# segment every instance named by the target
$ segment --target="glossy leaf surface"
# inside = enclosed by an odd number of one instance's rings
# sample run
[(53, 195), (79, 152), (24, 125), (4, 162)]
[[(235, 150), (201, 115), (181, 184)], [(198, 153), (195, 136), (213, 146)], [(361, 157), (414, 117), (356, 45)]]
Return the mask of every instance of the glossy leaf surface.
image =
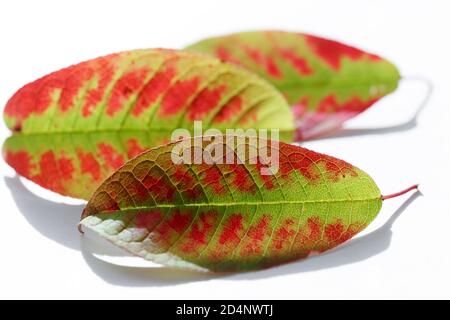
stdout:
[(207, 39), (189, 46), (190, 50), (208, 53), (217, 56), (222, 60), (238, 64), (258, 74), (276, 86), (286, 97), (292, 106), (298, 128), (297, 139), (307, 139), (328, 133), (340, 127), (342, 123), (364, 111), (380, 98), (396, 89), (400, 74), (394, 65), (378, 56), (338, 42), (306, 34), (277, 31), (257, 31), (255, 32), (245, 32)]
[[(312, 253), (319, 253), (345, 242), (367, 226), (379, 212), (382, 203), (379, 189), (371, 178), (361, 170), (341, 160), (292, 145), (280, 142), (278, 147), (271, 142), (270, 146), (279, 153), (279, 169), (275, 175), (263, 175), (261, 169), (266, 166), (259, 156), (249, 157), (241, 163), (224, 163), (174, 164), (171, 157), (178, 143), (173, 143), (152, 149), (131, 160), (104, 182), (94, 194), (83, 212), (81, 225), (98, 233), (118, 246), (144, 258), (170, 266), (218, 271), (240, 271), (264, 268), (306, 257)], [(236, 158), (240, 147), (261, 149), (267, 146), (264, 139), (255, 144), (247, 140), (238, 140), (225, 154), (232, 154)], [(193, 144), (192, 150), (210, 150), (210, 142), (197, 137), (186, 140)], [(223, 142), (213, 139), (213, 145), (223, 147)]]
[(4, 118), (13, 135), (4, 143), (3, 154), (7, 162), (20, 174), (46, 188), (64, 195), (88, 199), (104, 179), (128, 160), (150, 147), (169, 142), (174, 129), (181, 128), (192, 130), (194, 121), (201, 120), (204, 130), (211, 127), (223, 130), (227, 128), (278, 128), (287, 140), (291, 139), (294, 126), (292, 114), (286, 101), (272, 86), (256, 76), (231, 64), (223, 63), (218, 59), (202, 54), (160, 49), (124, 52), (94, 59), (55, 72), (24, 86), (8, 102), (4, 111)]

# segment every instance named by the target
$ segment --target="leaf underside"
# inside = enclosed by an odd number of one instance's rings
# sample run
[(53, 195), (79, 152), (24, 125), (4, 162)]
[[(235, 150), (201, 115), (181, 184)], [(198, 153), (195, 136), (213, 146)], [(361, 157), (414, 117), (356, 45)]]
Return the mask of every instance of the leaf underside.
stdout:
[(104, 179), (127, 161), (148, 148), (169, 142), (174, 129), (185, 128), (192, 131), (194, 120), (202, 120), (203, 130), (212, 127), (222, 131), (228, 128), (281, 129), (283, 139), (291, 140), (294, 127), (293, 118), (287, 102), (272, 86), (256, 76), (231, 64), (222, 63), (219, 59), (202, 54), (162, 49), (149, 49), (124, 52), (94, 59), (55, 72), (24, 86), (7, 102), (3, 118), (14, 134), (4, 143), (3, 152), (6, 162), (20, 174), (44, 187), (61, 194), (79, 198), (88, 199)]
[[(346, 241), (362, 230), (375, 218), (381, 207), (380, 191), (374, 182), (366, 173), (341, 160), (292, 145), (279, 143), (279, 164), (279, 171), (274, 175), (262, 175), (260, 168), (267, 166), (256, 156), (254, 163), (248, 159), (240, 164), (174, 164), (170, 158), (177, 143), (170, 143), (150, 150), (131, 160), (105, 181), (94, 194), (82, 214), (81, 225), (93, 230), (123, 249), (149, 260), (173, 267), (206, 270), (217, 272), (234, 272), (265, 268), (306, 257), (312, 253), (319, 253), (332, 248)], [(247, 139), (237, 140), (234, 147), (230, 149), (235, 158), (240, 147), (251, 148), (266, 140), (258, 140), (258, 144)], [(188, 140), (203, 151), (211, 142), (196, 137)], [(218, 137), (212, 138), (214, 145), (223, 146), (222, 142)]]
[(187, 49), (214, 55), (222, 60), (240, 65), (258, 74), (276, 86), (285, 96), (292, 106), (298, 129), (297, 139), (307, 139), (328, 133), (340, 127), (342, 123), (362, 112), (382, 97), (396, 89), (400, 74), (394, 65), (378, 56), (338, 42), (306, 34), (277, 31), (256, 31), (239, 33), (207, 39), (191, 45)]

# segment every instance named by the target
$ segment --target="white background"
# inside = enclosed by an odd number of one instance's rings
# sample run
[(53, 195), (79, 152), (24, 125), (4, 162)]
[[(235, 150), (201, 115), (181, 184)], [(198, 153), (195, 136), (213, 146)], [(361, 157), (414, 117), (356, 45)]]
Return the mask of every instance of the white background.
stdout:
[[(1, 230), (0, 235), (0, 298), (146, 298), (150, 299), (189, 298), (232, 298), (236, 299), (285, 298), (450, 298), (450, 203), (449, 199), (450, 129), (450, 49), (448, 36), (450, 8), (448, 1), (281, 1), (210, 1), (31, 1), (0, 1), (0, 104), (4, 105), (9, 97), (22, 85), (42, 75), (70, 64), (116, 51), (148, 47), (179, 48), (207, 36), (251, 29), (283, 29), (313, 33), (342, 41), (382, 55), (396, 63), (405, 77), (418, 76), (428, 79), (433, 83), (434, 91), (415, 120), (411, 120), (426, 94), (425, 82), (403, 80), (397, 92), (376, 104), (372, 109), (349, 123), (348, 127), (365, 130), (345, 131), (347, 136), (304, 143), (306, 147), (344, 159), (370, 173), (384, 193), (392, 193), (419, 181), (423, 195), (414, 197), (405, 203), (410, 195), (385, 202), (378, 218), (362, 236), (327, 254), (300, 262), (264, 271), (223, 277), (213, 277), (154, 268), (135, 260), (113, 259), (123, 265), (113, 264), (92, 254), (94, 250), (89, 237), (80, 236), (75, 227), (83, 207), (79, 202), (54, 196), (16, 178), (13, 171), (1, 160), (0, 195)], [(9, 133), (5, 126), (1, 124), (0, 133), (2, 141)], [(139, 263), (140, 268), (130, 267), (129, 263)]]

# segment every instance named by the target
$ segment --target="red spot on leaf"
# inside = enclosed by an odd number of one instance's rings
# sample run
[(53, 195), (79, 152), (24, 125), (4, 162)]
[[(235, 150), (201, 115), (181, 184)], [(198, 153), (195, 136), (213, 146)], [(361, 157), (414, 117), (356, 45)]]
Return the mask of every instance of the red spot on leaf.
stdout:
[(23, 121), (34, 111), (36, 95), (36, 87), (39, 80), (38, 81), (28, 84), (15, 93), (9, 100), (6, 105), (4, 112), (6, 116), (15, 118), (17, 127), (21, 127)]
[(291, 219), (286, 219), (281, 225), (275, 232), (273, 239), (273, 246), (276, 250), (280, 250), (284, 249), (289, 248), (296, 234), (295, 225), (293, 220)]
[(243, 218), (242, 214), (231, 214), (224, 223), (222, 232), (219, 238), (218, 242), (220, 245), (224, 245), (231, 244), (235, 245), (239, 244), (241, 235), (240, 234), (243, 230)]
[(188, 253), (193, 252), (199, 252), (202, 248), (206, 246), (208, 241), (212, 234), (217, 217), (217, 212), (209, 212), (207, 213), (201, 213), (199, 217), (196, 222), (192, 226), (187, 236), (187, 240), (181, 245), (181, 250)]
[(207, 114), (217, 106), (220, 100), (222, 95), (226, 89), (226, 85), (222, 85), (213, 89), (206, 88), (200, 92), (200, 93), (192, 102), (188, 111), (188, 116), (190, 120), (201, 120), (203, 116)]
[(188, 172), (181, 169), (182, 168), (177, 168), (176, 172), (174, 173), (174, 177), (176, 181), (181, 182), (179, 183), (183, 186), (191, 186), (194, 181), (192, 177)]
[(263, 246), (264, 240), (270, 236), (270, 232), (269, 228), (270, 222), (271, 217), (267, 215), (263, 215), (259, 221), (254, 225), (250, 227), (246, 236), (243, 246), (242, 255), (245, 256), (249, 256), (262, 255), (264, 248)]
[(94, 74), (94, 70), (85, 63), (81, 63), (66, 80), (60, 98), (60, 107), (61, 111), (66, 112), (74, 106), (74, 99), (78, 94), (83, 85), (87, 82), (91, 80)]
[(258, 156), (256, 165), (257, 169), (257, 173), (258, 172), (260, 177), (263, 181), (264, 183), (264, 187), (269, 190), (273, 189), (275, 185), (274, 186), (274, 182), (276, 181), (276, 176), (274, 175), (265, 175), (263, 170), (266, 169), (266, 170), (270, 170), (269, 167), (271, 166), (263, 164), (260, 157), (259, 158)]
[(265, 65), (267, 73), (273, 77), (279, 79), (280, 79), (284, 76), (283, 75), (281, 71), (278, 67), (275, 61), (272, 56), (267, 56)]
[(124, 163), (124, 159), (122, 155), (118, 153), (114, 147), (108, 144), (104, 143), (100, 143), (99, 145), (98, 143), (99, 153), (105, 161), (106, 164), (113, 169), (117, 169), (123, 165)]
[(155, 227), (151, 235), (151, 239), (153, 243), (157, 243), (159, 252), (166, 252), (179, 238), (183, 234), (190, 224), (192, 220), (192, 213), (181, 213), (180, 211), (176, 211), (166, 220), (164, 220)]
[(6, 161), (10, 166), (14, 168), (16, 172), (25, 177), (29, 178), (30, 174), (30, 169), (31, 171), (34, 167), (34, 166), (31, 162), (31, 156), (25, 151), (16, 151), (18, 152), (7, 151), (6, 156)]
[(162, 218), (161, 213), (158, 211), (149, 211), (145, 212), (140, 212), (136, 215), (135, 219), (135, 223), (137, 228), (144, 228), (148, 230), (149, 231), (153, 230), (161, 220)]
[(131, 159), (135, 157), (146, 150), (145, 148), (140, 145), (137, 139), (132, 138), (127, 141), (127, 153), (128, 159)]
[(59, 164), (59, 168), (62, 179), (67, 180), (71, 179), (74, 169), (73, 165), (71, 160), (63, 157), (62, 157), (58, 160)]
[(96, 72), (97, 84), (95, 88), (90, 89), (86, 92), (85, 99), (82, 109), (82, 116), (86, 117), (90, 116), (94, 110), (94, 109), (102, 100), (104, 96), (106, 90), (113, 78), (115, 70), (111, 60), (112, 56), (107, 56), (109, 57), (100, 58), (93, 62), (93, 68)]
[(191, 175), (189, 172), (184, 170), (180, 168), (177, 168), (173, 176), (175, 180), (179, 182), (178, 187), (177, 187), (179, 191), (182, 191), (187, 193), (189, 197), (189, 198), (194, 199), (198, 197), (200, 193), (198, 188), (196, 188), (196, 180)]
[(155, 74), (149, 82), (148, 82), (140, 93), (137, 99), (136, 104), (132, 112), (133, 116), (138, 116), (148, 108), (155, 102), (160, 95), (168, 89), (170, 85), (172, 80), (176, 73), (175, 68), (170, 67), (162, 71), (160, 71)]
[(122, 172), (119, 179), (122, 179), (126, 184), (127, 193), (133, 200), (131, 205), (139, 205), (148, 201), (150, 197), (148, 190), (132, 173), (128, 172)]
[(104, 203), (102, 203), (102, 213), (108, 212), (111, 213), (116, 212), (120, 210), (120, 208), (117, 202), (116, 202), (112, 199), (110, 199)]
[(29, 178), (42, 186), (53, 191), (63, 194), (65, 193), (64, 183), (63, 185), (64, 180), (68, 180), (72, 179), (74, 168), (71, 160), (66, 158), (62, 155), (58, 160), (52, 151), (48, 151), (41, 155), (39, 165), (39, 174)]
[(366, 226), (366, 224), (364, 223), (354, 223), (350, 224), (346, 231), (345, 230), (338, 241), (338, 244), (344, 243), (345, 242), (352, 238), (358, 233), (362, 231)]
[(298, 254), (308, 256), (312, 251), (317, 251), (316, 248), (320, 240), (322, 235), (323, 223), (321, 222), (319, 217), (313, 216), (308, 218), (305, 225), (300, 226), (299, 230), (295, 238), (293, 243), (292, 250)]
[(117, 81), (112, 90), (106, 110), (106, 115), (112, 116), (122, 108), (126, 102), (133, 94), (137, 94), (141, 89), (145, 83), (146, 77), (150, 71), (148, 67), (144, 67), (137, 69), (133, 70), (126, 73)]
[(214, 191), (215, 194), (222, 194), (226, 191), (224, 187), (221, 182), (223, 178), (221, 173), (219, 169), (216, 165), (210, 165), (202, 164), (200, 168), (201, 168), (201, 179), (204, 186), (206, 186), (211, 187)]
[(336, 222), (325, 225), (325, 236), (327, 243), (327, 247), (323, 248), (323, 251), (327, 250), (345, 242), (350, 239), (362, 230), (366, 225), (362, 223), (353, 223), (349, 225), (346, 230), (341, 220), (337, 220)]
[(177, 212), (173, 214), (173, 216), (167, 222), (170, 228), (177, 232), (179, 234), (181, 234), (186, 230), (190, 223), (192, 219), (192, 215), (189, 213), (183, 213)]
[(320, 101), (318, 107), (316, 111), (318, 113), (346, 113), (352, 116), (361, 112), (365, 110), (378, 100), (378, 98), (370, 99), (366, 101), (362, 101), (359, 97), (353, 97), (346, 101), (342, 103), (338, 103), (336, 97), (332, 94), (326, 97)]
[(254, 192), (256, 187), (252, 177), (250, 173), (246, 168), (244, 164), (233, 164), (232, 166), (233, 174), (232, 185), (236, 187), (239, 191), (252, 193)]
[[(311, 181), (315, 181), (322, 177), (323, 174), (325, 178), (331, 181), (336, 181), (347, 175), (353, 176), (357, 176), (357, 173), (352, 165), (342, 160), (338, 159), (322, 154), (314, 152), (304, 148), (301, 148), (302, 152), (298, 152), (298, 147), (294, 148), (291, 146), (285, 144), (281, 145), (280, 160), (280, 168), (281, 176), (285, 178), (294, 170), (296, 170), (302, 174), (305, 178)], [(321, 171), (325, 171), (322, 174)]]
[(325, 233), (326, 239), (330, 242), (334, 242), (338, 240), (342, 234), (344, 229), (344, 227), (341, 221), (338, 221), (338, 222), (326, 225), (325, 229)]
[(267, 73), (273, 77), (279, 79), (283, 77), (283, 75), (281, 71), (278, 67), (275, 61), (271, 55), (269, 54), (266, 55), (259, 50), (260, 49), (250, 47), (250, 46), (245, 45), (244, 50), (251, 60), (256, 64), (264, 68)]
[(215, 51), (215, 55), (220, 59), (223, 61), (230, 61), (231, 56), (230, 52), (226, 48), (222, 46), (218, 46)]
[(373, 62), (384, 60), (379, 56), (374, 54), (368, 53), (367, 54), (368, 58), (373, 61), (375, 61)]
[(239, 65), (241, 65), (241, 62), (236, 58), (232, 56), (228, 49), (223, 46), (218, 46), (215, 51), (215, 55), (221, 60), (225, 62), (228, 62), (233, 63)]
[(340, 179), (338, 178), (344, 177), (347, 175), (354, 177), (358, 176), (353, 166), (342, 160), (334, 158), (328, 158), (326, 162), (325, 167), (326, 170), (329, 175), (328, 176), (332, 181), (336, 181)]
[(251, 60), (256, 64), (264, 66), (265, 59), (264, 55), (259, 49), (250, 47), (250, 46), (245, 45), (243, 48), (246, 53)]
[(4, 111), (7, 116), (15, 118), (15, 127), (21, 127), (24, 120), (26, 120), (32, 113), (39, 115), (43, 113), (49, 108), (53, 98), (57, 99), (58, 96), (53, 97), (55, 93), (63, 88), (64, 84), (65, 78), (68, 77), (73, 69), (73, 67), (69, 67), (52, 73), (24, 86), (13, 95), (7, 103)]
[(222, 123), (227, 121), (231, 119), (232, 117), (237, 115), (242, 108), (243, 102), (242, 98), (239, 96), (235, 96), (223, 106), (220, 110), (216, 115), (213, 120), (214, 123)]
[(189, 98), (195, 94), (200, 83), (200, 77), (196, 77), (186, 80), (181, 80), (175, 83), (168, 91), (164, 97), (160, 109), (160, 113), (163, 115), (168, 116), (176, 114), (179, 111), (185, 106)]
[(148, 192), (152, 194), (156, 201), (167, 202), (173, 201), (174, 195), (176, 191), (175, 187), (168, 182), (165, 177), (159, 176), (161, 177), (155, 177), (151, 175), (146, 175), (144, 179), (142, 180), (142, 184), (147, 188)]
[(300, 75), (309, 75), (313, 73), (313, 69), (310, 66), (306, 59), (305, 59), (301, 57), (294, 51), (290, 49), (282, 49), (281, 51), (280, 49), (281, 56), (289, 62), (297, 71)]
[(334, 41), (313, 36), (306, 35), (306, 40), (309, 45), (315, 53), (321, 57), (326, 63), (330, 65), (333, 69), (338, 70), (340, 69), (341, 60), (344, 56), (354, 61), (355, 61), (361, 58), (365, 55), (365, 52), (353, 47)]
[[(311, 181), (317, 180), (320, 176), (320, 172), (317, 166), (318, 164), (317, 162), (321, 160), (321, 157), (311, 151), (305, 149), (302, 153), (298, 152), (292, 152), (287, 154), (280, 157), (280, 170), (282, 177), (287, 177), (294, 169), (300, 172), (302, 176)], [(282, 146), (281, 149), (288, 149)]]
[(321, 233), (322, 225), (320, 222), (320, 218), (316, 217), (310, 217), (312, 218), (308, 218), (308, 225), (310, 233), (308, 237), (310, 241), (317, 241), (320, 239)]
[(57, 72), (51, 77), (46, 81), (43, 84), (36, 97), (34, 112), (38, 114), (42, 114), (50, 105), (52, 101), (54, 92), (62, 89), (64, 85), (64, 79), (60, 76), (62, 72)]
[(81, 172), (87, 174), (91, 175), (92, 179), (96, 181), (99, 181), (101, 177), (101, 171), (100, 166), (93, 154), (89, 153), (84, 153), (83, 151), (79, 150), (77, 153), (78, 158), (80, 162), (80, 164)]
[(82, 218), (91, 215), (107, 213), (112, 213), (116, 212), (120, 210), (119, 206), (115, 199), (117, 196), (113, 189), (108, 192), (100, 192), (97, 196), (99, 201), (94, 204), (86, 206), (83, 211)]

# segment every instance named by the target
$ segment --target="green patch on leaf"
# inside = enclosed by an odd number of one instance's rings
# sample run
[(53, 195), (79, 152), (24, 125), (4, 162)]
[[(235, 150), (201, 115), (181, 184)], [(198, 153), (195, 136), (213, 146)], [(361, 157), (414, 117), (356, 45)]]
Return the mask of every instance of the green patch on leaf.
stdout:
[(196, 120), (202, 121), (203, 130), (213, 127), (223, 131), (228, 128), (280, 129), (280, 137), (288, 141), (292, 140), (294, 126), (292, 114), (286, 101), (272, 86), (261, 78), (231, 64), (222, 63), (219, 59), (202, 54), (161, 49), (149, 49), (124, 52), (94, 59), (52, 73), (24, 86), (9, 100), (4, 111), (4, 120), (14, 134), (4, 143), (3, 152), (6, 162), (20, 174), (46, 188), (64, 195), (88, 199), (104, 179), (127, 161), (147, 149), (170, 141), (172, 133), (176, 128), (184, 128), (192, 132)]
[[(219, 272), (230, 272), (260, 269), (307, 257), (311, 254), (326, 251), (348, 240), (363, 229), (375, 218), (381, 207), (382, 199), (378, 187), (366, 173), (344, 161), (292, 145), (270, 141), (232, 136), (234, 142), (230, 148), (225, 136), (216, 136), (210, 139), (195, 137), (151, 149), (128, 162), (111, 176), (98, 188), (84, 210), (80, 224), (98, 233), (118, 246), (146, 259), (173, 267), (203, 269)], [(182, 153), (200, 151), (203, 156), (210, 154), (214, 145), (214, 155), (220, 154), (215, 162), (174, 163), (173, 154), (179, 154), (178, 146), (185, 143)], [(279, 154), (278, 162), (268, 162), (262, 150), (271, 150), (270, 155)], [(226, 156), (242, 161), (228, 162)], [(273, 175), (263, 174), (269, 167)], [(274, 170), (273, 163), (278, 165)]]
[(327, 133), (340, 127), (342, 123), (362, 112), (378, 100), (396, 89), (399, 78), (399, 72), (393, 64), (378, 56), (338, 42), (306, 34), (277, 31), (256, 31), (239, 33), (207, 39), (189, 46), (188, 50), (212, 54), (224, 61), (237, 64), (256, 73), (277, 87), (285, 96), (292, 106), (298, 130), (297, 138), (306, 139)]

